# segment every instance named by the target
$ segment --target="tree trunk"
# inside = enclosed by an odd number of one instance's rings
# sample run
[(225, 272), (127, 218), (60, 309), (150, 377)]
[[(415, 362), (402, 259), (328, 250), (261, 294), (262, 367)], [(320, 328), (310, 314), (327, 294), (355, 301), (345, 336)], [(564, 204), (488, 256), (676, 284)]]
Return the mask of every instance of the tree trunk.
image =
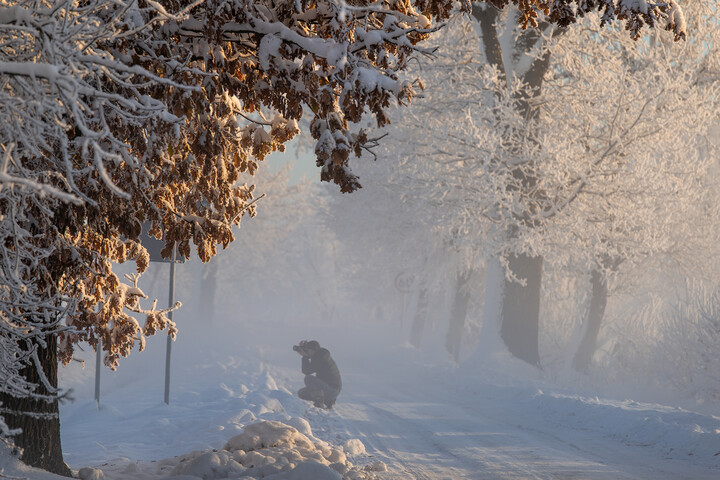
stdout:
[(472, 270), (467, 270), (458, 275), (446, 339), (446, 349), (452, 355), (455, 362), (459, 364), (459, 358), (462, 341), (462, 336), (465, 325), (470, 297), (470, 293), (467, 287), (472, 274)]
[[(67, 477), (73, 476), (63, 459), (60, 434), (59, 408), (57, 396), (46, 389), (34, 365), (30, 365), (21, 371), (28, 382), (39, 385), (37, 394), (54, 397), (53, 401), (31, 398), (19, 398), (0, 393), (1, 411), (9, 429), (22, 429), (22, 433), (14, 437), (15, 445), (23, 450), (21, 459), (25, 464)], [(37, 346), (37, 352), (43, 371), (51, 386), (57, 388), (58, 376), (57, 337), (53, 335), (45, 336), (46, 347)]]
[(539, 324), (540, 297), (542, 274), (542, 257), (533, 257), (525, 255), (508, 257), (510, 268), (514, 275), (526, 282), (525, 286), (513, 281), (505, 280), (505, 288), (502, 307), (501, 337), (512, 355), (533, 365), (539, 365), (539, 350), (538, 346)]
[(498, 38), (498, 34), (495, 23), (498, 19), (499, 10), (494, 6), (488, 3), (477, 3), (472, 6), (472, 15), (478, 22), (480, 30), (485, 56), (489, 64), (496, 66), (502, 77), (505, 77), (505, 68), (502, 53), (502, 49)]
[[(514, 275), (526, 281), (525, 287), (507, 279), (504, 283), (504, 293), (501, 314), (501, 336), (511, 354), (533, 365), (539, 365), (539, 350), (538, 343), (540, 296), (542, 277), (542, 257), (532, 257), (525, 255), (508, 255), (510, 269)], [(513, 66), (505, 64), (504, 58), (512, 58), (531, 52), (540, 38), (539, 32), (534, 29), (525, 30), (515, 39), (512, 52), (503, 52), (496, 24), (499, 12), (495, 7), (487, 4), (473, 6), (472, 15), (478, 20), (486, 59), (490, 64), (495, 65), (500, 73), (509, 76), (520, 75), (526, 87), (517, 97), (516, 109), (528, 121), (535, 118), (539, 112), (531, 106), (531, 100), (540, 94), (544, 76), (549, 67), (549, 52), (534, 60), (526, 72), (513, 72)], [(540, 208), (542, 195), (536, 188), (537, 180), (532, 173), (532, 169), (525, 171), (518, 169), (513, 173), (519, 181), (519, 195), (529, 197), (529, 210), (517, 216), (518, 222), (527, 226), (532, 226), (533, 209)], [(512, 230), (508, 233), (511, 237), (516, 234)]]
[(427, 322), (429, 307), (429, 293), (426, 287), (421, 286), (418, 296), (418, 302), (410, 334), (410, 342), (414, 347), (419, 348), (421, 344), (422, 337), (425, 326)]
[(487, 260), (486, 266), (484, 299), (482, 317), (482, 325), (478, 347), (483, 354), (492, 357), (503, 348), (503, 341), (501, 335), (502, 313), (502, 306), (504, 297), (505, 277), (505, 271), (498, 258)]
[(590, 305), (586, 317), (582, 339), (573, 359), (573, 368), (579, 372), (586, 373), (591, 365), (593, 356), (597, 345), (597, 340), (602, 322), (607, 301), (607, 286), (601, 274), (598, 270), (593, 270), (591, 277), (591, 294)]

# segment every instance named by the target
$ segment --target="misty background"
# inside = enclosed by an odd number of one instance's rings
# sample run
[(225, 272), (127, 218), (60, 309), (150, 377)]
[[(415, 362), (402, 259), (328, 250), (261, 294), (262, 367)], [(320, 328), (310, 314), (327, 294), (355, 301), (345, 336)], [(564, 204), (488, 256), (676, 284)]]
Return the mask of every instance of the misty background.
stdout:
[[(589, 278), (568, 275), (546, 266), (544, 275), (539, 342), (541, 362), (538, 368), (481, 346), (486, 266), (481, 262), (466, 287), (470, 300), (457, 356), (448, 351), (448, 334), (455, 282), (452, 277), (453, 255), (420, 258), (410, 245), (416, 232), (404, 229), (403, 223), (377, 221), (386, 212), (373, 210), (371, 188), (343, 196), (335, 186), (319, 183), (311, 155), (276, 157), (253, 179), (258, 185), (257, 195), (266, 194), (258, 203), (258, 216), (244, 219), (233, 243), (205, 265), (196, 258), (176, 266), (175, 298), (184, 304), (172, 316), (180, 331), (172, 346), (172, 364), (194, 365), (242, 349), (264, 361), (292, 365), (300, 361), (290, 347), (301, 339), (315, 339), (331, 350), (341, 368), (352, 362), (380, 374), (398, 351), (410, 352), (418, 362), (447, 366), (467, 371), (501, 362), (504, 370), (515, 367), (526, 375), (592, 394), (675, 405), (714, 415), (720, 414), (720, 314), (719, 278), (662, 272), (663, 263), (647, 260), (645, 268), (618, 275), (610, 287), (605, 317), (590, 368), (581, 374), (571, 364), (577, 345), (577, 328), (584, 320)], [(162, 333), (148, 338), (146, 349), (122, 360), (116, 372), (102, 366), (101, 398), (141, 378), (157, 386), (158, 400), (162, 398), (167, 337)], [(85, 362), (83, 369), (75, 363), (60, 369), (61, 383), (83, 384), (72, 396), (84, 400), (93, 396), (95, 353), (85, 345), (77, 357)], [(152, 263), (138, 284), (148, 296), (145, 305), (156, 299), (160, 308), (168, 301), (169, 263)], [(696, 252), (717, 265), (717, 252)], [(422, 275), (432, 279), (422, 294), (419, 287)], [(358, 206), (354, 211), (344, 208), (348, 199)]]

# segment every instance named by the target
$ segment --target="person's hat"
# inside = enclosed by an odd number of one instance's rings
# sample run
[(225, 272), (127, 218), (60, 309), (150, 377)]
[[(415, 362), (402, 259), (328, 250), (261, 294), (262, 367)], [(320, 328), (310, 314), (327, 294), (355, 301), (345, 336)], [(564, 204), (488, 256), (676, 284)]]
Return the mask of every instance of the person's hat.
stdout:
[(310, 340), (304, 344), (304, 348), (315, 350), (321, 349), (320, 348), (320, 343), (315, 340)]

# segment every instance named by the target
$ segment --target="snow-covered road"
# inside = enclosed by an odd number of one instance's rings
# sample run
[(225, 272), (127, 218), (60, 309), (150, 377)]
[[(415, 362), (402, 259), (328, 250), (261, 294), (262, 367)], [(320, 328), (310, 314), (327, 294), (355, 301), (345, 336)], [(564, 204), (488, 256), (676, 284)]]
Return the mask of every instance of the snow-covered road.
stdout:
[[(482, 396), (465, 396), (450, 388), (410, 387), (415, 391), (409, 391), (407, 382), (399, 390), (397, 384), (378, 383), (377, 379), (355, 376), (352, 383), (361, 390), (346, 392), (336, 408), (337, 419), (331, 413), (326, 420), (326, 434), (344, 432), (344, 436), (361, 438), (369, 454), (387, 465), (388, 471), (382, 478), (423, 480), (504, 479), (681, 480), (718, 479), (720, 474), (720, 456), (714, 468), (693, 464), (691, 455), (683, 459), (669, 452), (667, 456), (659, 457), (654, 445), (628, 445), (619, 439), (619, 432), (612, 432), (608, 435), (589, 429), (582, 419), (563, 425), (536, 413), (518, 409), (511, 396), (498, 402), (503, 393), (495, 389), (489, 399)], [(574, 428), (572, 423), (584, 425), (580, 430)], [(608, 423), (618, 422), (610, 416)]]

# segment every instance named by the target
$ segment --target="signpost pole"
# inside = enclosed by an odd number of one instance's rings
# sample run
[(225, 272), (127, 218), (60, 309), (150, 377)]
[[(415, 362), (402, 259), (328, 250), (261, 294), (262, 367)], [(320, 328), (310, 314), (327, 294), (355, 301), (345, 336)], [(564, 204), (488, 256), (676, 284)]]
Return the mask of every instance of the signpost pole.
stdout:
[(96, 349), (96, 361), (95, 384), (95, 398), (98, 410), (100, 407), (100, 383), (101, 367), (102, 345), (102, 339), (99, 337), (98, 342)]
[[(142, 244), (147, 250), (150, 256), (150, 262), (170, 263), (169, 293), (168, 308), (172, 308), (174, 304), (175, 274), (175, 263), (184, 263), (185, 259), (183, 257), (177, 258), (177, 244), (173, 245), (172, 255), (170, 259), (163, 258), (162, 253), (165, 243), (162, 239), (158, 239), (151, 237), (147, 233), (151, 226), (150, 222), (145, 222), (140, 236), (140, 240)], [(164, 403), (169, 405), (170, 372), (172, 341), (172, 337), (167, 335), (166, 352), (165, 379), (164, 394)], [(169, 320), (173, 321), (173, 310), (167, 313)]]
[[(164, 395), (164, 403), (169, 405), (170, 381), (170, 370), (171, 360), (172, 340), (172, 336), (167, 334), (166, 355), (165, 382)], [(172, 259), (170, 263), (169, 296), (168, 308), (172, 308), (174, 301), (175, 273), (175, 268), (177, 247), (174, 245)], [(173, 315), (173, 311), (170, 311), (168, 315), (170, 320), (172, 321)]]

